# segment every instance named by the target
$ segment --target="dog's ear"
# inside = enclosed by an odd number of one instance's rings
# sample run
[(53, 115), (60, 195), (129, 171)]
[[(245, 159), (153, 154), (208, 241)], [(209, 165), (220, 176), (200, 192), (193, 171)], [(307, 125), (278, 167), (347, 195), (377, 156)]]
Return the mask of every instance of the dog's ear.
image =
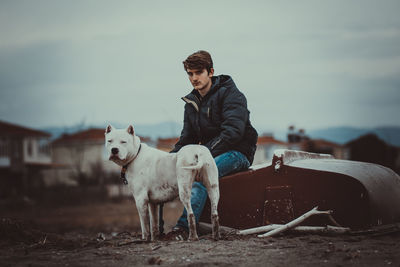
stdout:
[(105, 134), (106, 134), (112, 131), (114, 128), (112, 125), (108, 125), (106, 128)]
[(132, 135), (134, 135), (134, 128), (131, 124), (127, 129), (127, 132)]

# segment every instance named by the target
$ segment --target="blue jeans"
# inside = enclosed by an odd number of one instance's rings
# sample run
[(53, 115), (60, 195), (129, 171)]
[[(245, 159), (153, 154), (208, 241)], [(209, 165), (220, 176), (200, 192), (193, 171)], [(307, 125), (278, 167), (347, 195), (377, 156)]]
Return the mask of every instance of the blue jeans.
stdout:
[[(250, 165), (248, 160), (245, 155), (235, 150), (231, 150), (218, 156), (214, 158), (218, 169), (219, 178), (237, 172), (248, 169)], [(208, 196), (207, 191), (204, 185), (200, 182), (194, 182), (192, 187), (191, 196), (191, 203), (194, 214), (195, 215), (196, 223), (198, 223), (206, 201)], [(188, 230), (187, 212), (185, 208), (176, 225), (184, 228)]]

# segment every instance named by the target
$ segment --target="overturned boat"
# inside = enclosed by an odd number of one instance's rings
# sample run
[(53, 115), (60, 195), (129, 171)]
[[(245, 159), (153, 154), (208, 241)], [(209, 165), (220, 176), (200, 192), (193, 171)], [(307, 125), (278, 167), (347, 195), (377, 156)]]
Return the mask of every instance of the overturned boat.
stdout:
[[(250, 170), (234, 174), (220, 179), (220, 201), (218, 207), (221, 225), (239, 229), (243, 229), (272, 224), (284, 224), (298, 217), (316, 206), (321, 210), (332, 210), (334, 218), (340, 225), (354, 229), (362, 229), (400, 222), (400, 177), (390, 169), (377, 164), (335, 159), (330, 155), (310, 153), (290, 150), (276, 150), (271, 163), (263, 166), (254, 166)], [(324, 217), (308, 218), (307, 225), (320, 225), (326, 223)], [(210, 207), (208, 199), (200, 221), (209, 222)]]

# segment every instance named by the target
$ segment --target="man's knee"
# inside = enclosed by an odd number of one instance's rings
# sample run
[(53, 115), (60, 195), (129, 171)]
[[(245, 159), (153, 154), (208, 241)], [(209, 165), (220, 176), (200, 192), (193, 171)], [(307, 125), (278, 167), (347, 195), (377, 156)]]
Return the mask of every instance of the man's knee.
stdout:
[(240, 152), (232, 150), (222, 154), (218, 156), (214, 159), (218, 168), (219, 178), (238, 172), (248, 169), (249, 165), (250, 165), (246, 157)]

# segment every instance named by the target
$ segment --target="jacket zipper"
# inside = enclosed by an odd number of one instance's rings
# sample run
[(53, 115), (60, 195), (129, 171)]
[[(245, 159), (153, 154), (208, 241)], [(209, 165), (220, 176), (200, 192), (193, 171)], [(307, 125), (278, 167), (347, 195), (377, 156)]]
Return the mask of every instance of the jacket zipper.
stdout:
[(214, 149), (217, 144), (220, 143), (221, 139), (219, 139), (211, 146), (211, 150)]

